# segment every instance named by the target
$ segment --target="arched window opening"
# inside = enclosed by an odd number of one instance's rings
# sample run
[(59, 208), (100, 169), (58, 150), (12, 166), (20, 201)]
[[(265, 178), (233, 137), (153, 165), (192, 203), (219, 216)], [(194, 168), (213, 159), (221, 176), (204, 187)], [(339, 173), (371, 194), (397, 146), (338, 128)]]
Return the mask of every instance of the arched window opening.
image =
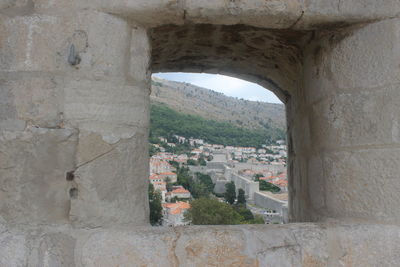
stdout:
[(151, 101), (149, 147), (150, 154), (149, 177), (150, 222), (154, 225), (174, 226), (191, 224), (195, 225), (208, 224), (263, 224), (288, 223), (288, 183), (286, 167), (287, 155), (285, 105), (273, 93), (256, 84), (228, 76), (212, 74), (178, 73), (156, 73), (152, 75), (151, 90)]

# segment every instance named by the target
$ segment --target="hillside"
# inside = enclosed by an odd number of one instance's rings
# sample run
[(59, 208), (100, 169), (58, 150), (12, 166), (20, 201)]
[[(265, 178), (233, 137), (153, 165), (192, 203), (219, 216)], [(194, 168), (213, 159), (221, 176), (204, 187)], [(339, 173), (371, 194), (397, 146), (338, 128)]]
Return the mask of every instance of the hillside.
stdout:
[(176, 111), (166, 106), (165, 104), (153, 103), (151, 107), (151, 117), (150, 139), (160, 136), (167, 137), (169, 140), (175, 134), (189, 138), (191, 137), (203, 139), (208, 142), (213, 144), (217, 144), (237, 146), (245, 146), (260, 147), (264, 144), (271, 144), (271, 141), (275, 141), (280, 139), (284, 139), (285, 133), (283, 130), (273, 127), (266, 129), (250, 129), (242, 127), (239, 127), (227, 122), (220, 122), (213, 120), (205, 119), (199, 116), (186, 114)]
[(237, 126), (253, 129), (264, 129), (268, 130), (271, 127), (276, 127), (285, 131), (286, 129), (284, 104), (275, 104), (253, 101), (244, 100), (227, 96), (223, 94), (189, 84), (164, 80), (153, 77), (151, 99), (152, 103), (163, 103), (175, 110), (183, 113), (200, 116), (205, 118), (223, 122), (229, 122)]

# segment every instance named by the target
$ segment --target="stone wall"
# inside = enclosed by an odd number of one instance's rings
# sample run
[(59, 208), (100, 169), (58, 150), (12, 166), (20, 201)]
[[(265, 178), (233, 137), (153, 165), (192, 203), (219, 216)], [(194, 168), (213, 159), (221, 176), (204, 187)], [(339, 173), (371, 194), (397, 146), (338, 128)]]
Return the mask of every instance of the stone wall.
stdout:
[[(269, 210), (274, 210), (278, 213), (283, 217), (287, 212), (283, 210), (287, 209), (287, 202), (279, 200), (262, 193), (263, 192), (255, 192), (254, 195), (254, 203), (258, 206), (262, 207)], [(284, 222), (286, 223), (288, 218), (284, 218)]]
[[(400, 2), (396, 0), (297, 0), (252, 1), (146, 0), (3, 0), (0, 4), (0, 223), (0, 266), (98, 266), (127, 265), (200, 266), (267, 266), (394, 266), (400, 261), (397, 235), (399, 221), (399, 107), (399, 18)], [(192, 71), (227, 74), (258, 83), (272, 90), (286, 103), (288, 128), (290, 196), (289, 215), (292, 221), (314, 221), (320, 224), (297, 224), (281, 226), (205, 227), (170, 229), (136, 228), (148, 222), (147, 178), (148, 166), (147, 138), (149, 125), (149, 93), (151, 71)], [(336, 221), (342, 224), (328, 224), (323, 221)]]
[[(94, 227), (121, 224), (144, 225), (148, 220), (147, 195), (145, 191), (148, 160), (147, 149), (149, 94), (148, 86), (149, 76), (147, 70), (150, 48), (145, 30), (129, 24), (119, 17), (95, 11), (82, 10), (76, 13), (61, 15), (32, 13), (21, 16), (0, 15), (0, 57), (1, 71), (0, 76), (1, 92), (0, 123), (1, 127), (0, 144), (0, 200), (1, 217), (9, 223), (73, 223), (77, 225)], [(68, 63), (68, 59), (72, 56), (80, 62), (74, 66)], [(72, 44), (75, 49), (75, 58), (71, 52)]]
[[(399, 173), (399, 120), (400, 110), (397, 104), (400, 97), (400, 71), (398, 62), (400, 58), (400, 19), (391, 19), (375, 23), (359, 25), (340, 30), (320, 32), (310, 43), (305, 52), (304, 69), (304, 93), (297, 95), (304, 101), (298, 101), (297, 115), (293, 116), (292, 126), (308, 130), (300, 135), (296, 132), (293, 136), (296, 158), (303, 158), (296, 168), (301, 173), (308, 188), (309, 203), (311, 212), (310, 217), (314, 220), (325, 218), (365, 220), (396, 224), (400, 222), (400, 212), (398, 208), (400, 196), (396, 193), (400, 187)], [(300, 180), (292, 173), (292, 188), (299, 187)]]
[(254, 267), (261, 266), (302, 266), (306, 267), (329, 266), (396, 266), (400, 257), (400, 245), (397, 238), (400, 234), (399, 226), (379, 225), (311, 224), (286, 224), (288, 225), (248, 226), (200, 226), (169, 228), (138, 227), (134, 230), (112, 229), (89, 229), (73, 230), (67, 227), (53, 227), (25, 229), (10, 229), (0, 228), (0, 266), (75, 266), (79, 267), (140, 266), (219, 266), (225, 267), (238, 266)]
[(245, 191), (245, 195), (248, 201), (250, 201), (250, 202), (254, 200), (254, 194), (259, 191), (259, 182), (255, 182), (243, 176), (242, 176), (232, 173), (230, 176), (230, 181), (232, 181), (235, 183), (237, 191), (238, 189), (242, 189)]

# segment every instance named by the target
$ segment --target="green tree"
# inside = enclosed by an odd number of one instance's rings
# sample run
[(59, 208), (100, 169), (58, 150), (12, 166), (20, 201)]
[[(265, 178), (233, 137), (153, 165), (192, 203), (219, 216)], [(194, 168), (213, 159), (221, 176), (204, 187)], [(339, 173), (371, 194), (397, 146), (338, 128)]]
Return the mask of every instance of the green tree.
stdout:
[(236, 189), (235, 185), (233, 181), (230, 182), (225, 185), (226, 191), (224, 195), (225, 200), (230, 204), (232, 205), (235, 201), (236, 197)]
[(235, 206), (235, 210), (243, 217), (242, 222), (245, 223), (248, 221), (254, 220), (254, 216), (251, 211), (243, 206)]
[(189, 173), (189, 169), (185, 167), (182, 167), (177, 169), (177, 184), (181, 185), (188, 190), (189, 190), (189, 185), (190, 179), (192, 179), (191, 175)]
[(172, 191), (173, 184), (171, 183), (171, 179), (170, 177), (166, 177), (165, 181), (166, 183), (166, 188), (168, 192)]
[(217, 199), (207, 198), (202, 198), (194, 200), (191, 204), (191, 208), (186, 212), (184, 216), (186, 221), (191, 221), (192, 224), (197, 225), (221, 225), (236, 224), (240, 224), (243, 218), (229, 205), (226, 203), (219, 202)]
[(154, 186), (151, 184), (149, 184), (148, 193), (149, 197), (150, 215), (150, 221), (151, 225), (160, 225), (162, 220), (162, 207), (161, 203), (162, 197), (160, 192), (154, 190)]
[[(259, 147), (263, 144), (270, 144), (275, 140), (284, 139), (285, 135), (284, 129), (276, 128), (274, 126), (267, 124), (263, 125), (263, 129), (250, 129), (236, 126), (230, 123), (204, 119), (201, 117), (180, 113), (162, 104), (153, 104), (151, 107), (151, 113), (150, 118), (151, 122), (150, 137), (161, 136), (167, 137), (167, 139), (175, 134), (189, 138), (200, 138), (210, 143), (226, 145), (248, 146)], [(171, 151), (178, 149), (178, 144), (175, 148), (169, 147), (164, 147)]]
[(170, 160), (169, 163), (174, 167), (177, 169), (178, 169), (180, 165), (179, 166), (179, 162), (172, 160)]
[(271, 183), (267, 182), (263, 180), (260, 180), (259, 183), (259, 190), (264, 191), (269, 191), (274, 193), (282, 191), (280, 189), (280, 188)]
[(204, 158), (205, 157), (200, 157), (198, 161), (199, 165), (202, 166), (206, 166), (207, 164)]
[(265, 224), (265, 222), (262, 216), (260, 215), (255, 215), (253, 220), (250, 220), (249, 223), (252, 224)]
[(192, 159), (188, 159), (187, 162), (188, 166), (189, 165), (195, 166), (198, 165), (197, 161)]
[(207, 190), (209, 193), (213, 193), (215, 185), (212, 180), (210, 176), (210, 175), (205, 174), (198, 172), (196, 172), (196, 177), (198, 181), (206, 186)]
[(254, 176), (254, 180), (257, 181), (259, 181), (259, 178), (263, 177), (263, 174), (255, 174)]
[(193, 198), (197, 199), (198, 198), (208, 198), (210, 194), (206, 185), (202, 183), (197, 182), (193, 179), (190, 179), (189, 187), (188, 191), (189, 190)]
[(238, 195), (237, 204), (242, 204), (242, 205), (246, 204), (245, 193), (245, 191), (244, 190), (240, 188), (238, 191)]

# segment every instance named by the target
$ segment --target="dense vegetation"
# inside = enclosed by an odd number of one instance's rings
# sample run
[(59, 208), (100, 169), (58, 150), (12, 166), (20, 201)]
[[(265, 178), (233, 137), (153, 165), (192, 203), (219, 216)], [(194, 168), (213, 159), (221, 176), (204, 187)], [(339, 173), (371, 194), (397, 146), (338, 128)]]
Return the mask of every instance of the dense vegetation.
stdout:
[[(244, 190), (239, 189), (237, 203), (235, 203), (236, 195), (234, 182), (226, 184), (227, 194), (225, 194), (225, 202), (219, 201), (213, 194), (215, 185), (209, 175), (198, 172), (196, 172), (194, 178), (189, 172), (188, 167), (180, 167), (178, 163), (171, 161), (172, 164), (177, 167), (177, 181), (175, 184), (183, 185), (191, 194), (193, 198), (191, 202), (191, 207), (185, 214), (185, 219), (196, 225), (245, 224), (264, 224), (264, 219), (260, 216), (254, 216), (250, 210), (245, 207), (245, 202)], [(154, 189), (153, 185), (149, 184), (150, 221), (152, 225), (160, 225), (162, 220), (162, 216), (161, 195), (159, 191)], [(166, 179), (168, 192), (172, 189), (172, 185), (169, 179)], [(172, 203), (180, 199), (172, 199)]]
[(226, 191), (224, 194), (224, 198), (226, 202), (232, 205), (233, 204), (234, 204), (236, 197), (236, 187), (234, 182), (232, 181), (229, 183), (228, 183), (225, 185)]
[(215, 144), (238, 146), (244, 146), (261, 147), (262, 144), (270, 144), (274, 141), (285, 138), (285, 134), (283, 130), (273, 127), (263, 130), (254, 130), (237, 127), (232, 124), (223, 122), (219, 122), (212, 120), (208, 120), (198, 116), (183, 114), (176, 111), (162, 104), (152, 104), (151, 109), (151, 121), (150, 138), (161, 136), (171, 139), (174, 134), (190, 138), (190, 137), (202, 139), (210, 143)]
[(259, 190), (264, 191), (269, 191), (275, 193), (279, 192), (281, 191), (279, 187), (271, 183), (267, 182), (263, 180), (259, 180)]
[(162, 207), (161, 203), (162, 199), (161, 193), (158, 191), (154, 190), (154, 186), (151, 184), (149, 184), (148, 193), (149, 198), (150, 214), (150, 221), (151, 225), (160, 225), (162, 220)]
[(211, 177), (208, 175), (200, 173), (196, 173), (196, 178), (190, 175), (188, 168), (178, 166), (177, 171), (177, 185), (181, 185), (190, 192), (193, 198), (209, 197), (213, 192), (215, 184), (212, 181)]
[(248, 224), (264, 224), (264, 221), (262, 217), (253, 215), (250, 210), (241, 205), (230, 205), (227, 203), (221, 202), (215, 198), (200, 198), (191, 202), (191, 207), (185, 214), (185, 219), (195, 225), (225, 225)]

